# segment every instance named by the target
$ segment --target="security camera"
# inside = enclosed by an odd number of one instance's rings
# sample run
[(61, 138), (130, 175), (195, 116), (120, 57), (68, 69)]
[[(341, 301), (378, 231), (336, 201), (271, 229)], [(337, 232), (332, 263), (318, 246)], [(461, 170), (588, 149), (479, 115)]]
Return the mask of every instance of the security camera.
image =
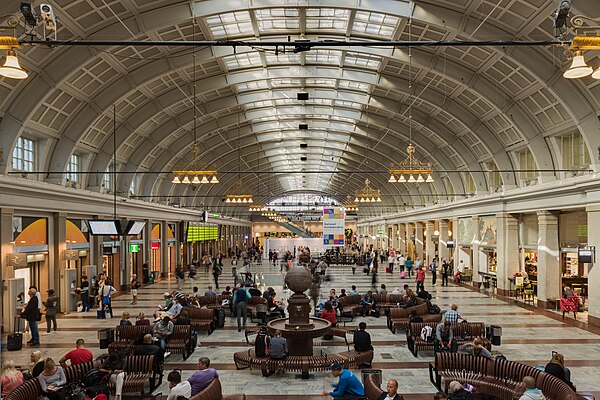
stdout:
[(45, 23), (46, 30), (48, 31), (52, 31), (56, 29), (56, 27), (55, 16), (51, 5), (47, 4), (41, 4), (40, 7), (40, 16), (41, 20)]
[(21, 2), (20, 5), (20, 10), (22, 14), (25, 19), (26, 24), (33, 27), (37, 26), (37, 18), (34, 11), (31, 3), (29, 2)]
[(559, 29), (565, 27), (567, 23), (567, 19), (570, 12), (571, 6), (571, 0), (561, 0), (559, 4), (558, 10), (556, 13), (554, 24), (554, 29)]

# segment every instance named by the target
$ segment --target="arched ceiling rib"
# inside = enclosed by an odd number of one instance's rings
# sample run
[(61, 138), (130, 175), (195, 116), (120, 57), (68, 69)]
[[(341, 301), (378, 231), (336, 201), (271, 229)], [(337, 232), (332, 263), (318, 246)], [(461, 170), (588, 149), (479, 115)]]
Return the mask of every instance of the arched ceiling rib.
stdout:
[[(199, 76), (209, 82), (202, 92), (202, 129), (198, 136), (212, 147), (206, 156), (219, 155), (220, 168), (226, 169), (236, 161), (235, 121), (266, 126), (251, 130), (242, 153), (243, 163), (250, 166), (252, 154), (262, 151), (272, 171), (286, 171), (279, 159), (269, 153), (275, 145), (267, 135), (271, 132), (291, 133), (280, 125), (294, 121), (284, 116), (304, 117), (315, 128), (330, 108), (356, 124), (355, 131), (340, 129), (330, 119), (328, 127), (319, 127), (319, 134), (347, 135), (348, 143), (335, 158), (337, 168), (346, 168), (342, 160), (355, 161), (363, 148), (375, 147), (366, 158), (372, 165), (390, 159), (398, 161), (407, 139), (406, 106), (420, 94), (413, 113), (413, 132), (421, 157), (456, 168), (479, 169), (482, 162), (492, 161), (499, 169), (512, 168), (510, 152), (528, 146), (541, 169), (559, 166), (544, 137), (579, 129), (589, 149), (600, 146), (594, 108), (598, 101), (582, 83), (566, 82), (560, 78), (561, 61), (553, 49), (524, 49), (470, 48), (420, 49), (413, 52), (412, 95), (408, 96), (408, 57), (405, 49), (360, 49), (312, 50), (306, 53), (280, 56), (239, 50), (234, 57), (226, 47), (198, 51)], [(0, 147), (11, 150), (18, 136), (28, 131), (54, 138), (48, 158), (50, 170), (63, 170), (72, 151), (90, 152), (89, 170), (104, 171), (108, 165), (112, 146), (106, 136), (111, 130), (110, 106), (118, 101), (120, 155), (124, 174), (119, 187), (128, 187), (133, 174), (145, 171), (167, 171), (172, 162), (189, 157), (191, 72), (189, 50), (177, 51), (179, 58), (167, 49), (111, 49), (109, 54), (104, 49), (60, 48), (52, 50), (33, 48), (20, 53), (33, 77), (19, 84), (0, 79), (0, 94), (8, 93), (0, 103)], [(356, 3), (354, 8), (333, 0), (324, 0), (317, 6), (290, 8), (259, 0), (240, 7), (239, 1), (223, 0), (191, 3), (200, 29), (195, 38), (256, 37), (263, 39), (283, 34), (302, 34), (319, 37), (381, 38), (434, 40), (467, 37), (477, 28), (474, 39), (548, 36), (552, 0), (540, 0), (537, 6), (519, 0), (502, 7), (482, 25), (478, 23), (496, 5), (486, 1), (426, 1), (416, 4), (410, 38), (405, 22), (411, 6), (408, 2)], [(125, 38), (131, 35), (111, 16), (114, 11), (140, 39), (190, 40), (192, 31), (190, 3), (172, 0), (145, 2), (140, 7), (118, 1), (110, 3), (112, 9), (92, 6), (89, 11), (75, 15), (71, 4), (57, 7), (64, 22), (60, 37)], [(302, 112), (298, 106), (279, 98), (286, 90), (273, 85), (276, 79), (300, 80), (320, 103)], [(169, 182), (152, 182), (165, 174), (146, 174), (140, 185), (144, 194), (174, 193)], [(478, 191), (486, 189), (485, 175), (472, 174)], [(455, 193), (463, 184), (459, 176), (449, 176)], [(592, 1), (579, 0), (577, 10), (592, 10)], [(502, 174), (505, 185), (516, 185), (515, 175)], [(333, 176), (326, 181), (330, 192), (339, 188)], [(279, 189), (290, 190), (290, 178), (279, 181)], [(382, 176), (378, 186), (393, 193), (397, 188), (390, 189)], [(441, 180), (431, 189), (442, 194), (445, 190)], [(347, 185), (358, 185), (362, 179), (350, 178)], [(312, 75), (324, 81), (305, 84)], [(445, 160), (437, 156), (446, 149), (450, 156)], [(136, 60), (139, 55), (158, 59), (147, 61)], [(230, 187), (224, 182), (217, 191), (226, 192)], [(89, 0), (76, 0), (77, 5), (90, 5)], [(331, 77), (337, 82), (333, 88), (326, 84)], [(203, 136), (212, 132), (220, 141)], [(342, 80), (355, 85), (342, 88)], [(372, 11), (384, 14), (373, 19)], [(360, 82), (371, 82), (363, 89)]]

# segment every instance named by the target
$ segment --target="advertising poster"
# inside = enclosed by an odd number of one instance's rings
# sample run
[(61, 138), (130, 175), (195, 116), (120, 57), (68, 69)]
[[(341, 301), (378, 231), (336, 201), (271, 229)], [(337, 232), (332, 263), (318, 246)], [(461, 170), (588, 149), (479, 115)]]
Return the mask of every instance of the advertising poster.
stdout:
[(325, 247), (344, 246), (345, 242), (345, 213), (343, 209), (338, 207), (333, 208), (323, 208), (323, 244)]

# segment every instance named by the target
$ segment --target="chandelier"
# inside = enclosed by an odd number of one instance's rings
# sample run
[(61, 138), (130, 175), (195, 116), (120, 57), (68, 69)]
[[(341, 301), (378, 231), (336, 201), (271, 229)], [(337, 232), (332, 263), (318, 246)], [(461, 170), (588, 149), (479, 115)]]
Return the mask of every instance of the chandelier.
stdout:
[(251, 206), (250, 208), (249, 206), (249, 211), (252, 212), (260, 212), (265, 208), (261, 206)]
[[(408, 157), (403, 161), (394, 166), (390, 170), (390, 177), (388, 181), (390, 183), (394, 183), (398, 182), (402, 183), (406, 182), (411, 183), (421, 183), (425, 182), (428, 183), (435, 182), (431, 175), (432, 171), (432, 164), (429, 162), (425, 163), (417, 160), (414, 156), (416, 149), (411, 143), (406, 149)], [(426, 180), (422, 175), (427, 175)], [(408, 179), (404, 176), (407, 175)]]
[(365, 179), (365, 187), (360, 190), (360, 191), (356, 193), (354, 201), (356, 203), (367, 203), (382, 202), (381, 197), (380, 191), (375, 189), (371, 187), (369, 179)]
[(174, 176), (172, 183), (175, 184), (217, 184), (219, 181), (216, 175), (218, 171), (201, 167), (199, 160), (200, 156), (198, 147), (194, 144), (192, 147), (192, 159), (191, 163), (180, 168), (175, 168), (172, 172)]
[(348, 195), (346, 198), (347, 200), (344, 206), (343, 206), (346, 212), (355, 212), (359, 210), (359, 208), (355, 202), (352, 202), (352, 197)]
[(16, 36), (16, 26), (0, 26), (0, 31), (7, 30), (13, 30), (13, 36), (0, 36), (0, 49), (7, 50), (6, 56), (4, 64), (0, 68), (0, 76), (15, 79), (25, 79), (28, 77), (28, 73), (20, 66), (15, 49), (20, 48), (20, 44)]
[(252, 194), (246, 194), (243, 189), (241, 180), (238, 180), (236, 187), (231, 194), (225, 196), (225, 203), (247, 204), (251, 204), (254, 202)]
[[(586, 77), (591, 75), (592, 78), (600, 80), (600, 66), (595, 70), (585, 62), (584, 50), (600, 50), (600, 37), (596, 36), (600, 30), (600, 26), (584, 26), (584, 20), (596, 22), (600, 22), (600, 18), (594, 18), (581, 15), (576, 15), (571, 20), (571, 25), (575, 28), (576, 34), (571, 43), (569, 50), (565, 53), (568, 58), (572, 60), (571, 66), (564, 72), (563, 77), (569, 79), (576, 79)], [(596, 34), (588, 35), (588, 33), (596, 31)]]

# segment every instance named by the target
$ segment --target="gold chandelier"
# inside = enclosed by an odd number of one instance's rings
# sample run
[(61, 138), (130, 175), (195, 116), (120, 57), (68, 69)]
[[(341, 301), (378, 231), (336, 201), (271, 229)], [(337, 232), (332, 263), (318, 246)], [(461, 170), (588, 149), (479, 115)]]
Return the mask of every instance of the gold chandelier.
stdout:
[(347, 200), (345, 205), (343, 206), (346, 212), (355, 212), (359, 210), (359, 209), (358, 205), (354, 202), (352, 202), (352, 198), (349, 194), (346, 198)]
[(0, 36), (0, 49), (7, 50), (5, 62), (0, 68), (0, 76), (15, 79), (25, 79), (28, 77), (28, 73), (20, 66), (15, 49), (20, 48), (20, 44), (16, 36), (16, 26), (0, 26), (0, 31), (5, 30), (13, 30), (13, 36)]
[(243, 189), (241, 180), (238, 180), (236, 187), (232, 193), (225, 196), (225, 203), (247, 204), (251, 204), (254, 202), (252, 194), (246, 194)]
[(217, 170), (209, 169), (201, 167), (199, 160), (200, 154), (198, 147), (194, 144), (192, 148), (192, 162), (186, 166), (179, 168), (175, 168), (172, 172), (174, 176), (172, 183), (174, 184), (215, 184), (219, 183), (217, 176)]
[[(408, 145), (407, 150), (408, 157), (403, 161), (394, 166), (394, 164), (390, 170), (390, 177), (388, 181), (390, 183), (395, 183), (397, 182), (402, 183), (406, 182), (411, 183), (432, 183), (434, 180), (431, 175), (432, 171), (432, 164), (429, 162), (422, 162), (413, 157), (416, 150), (412, 144)], [(422, 175), (427, 175), (426, 180)], [(407, 175), (408, 179), (404, 176)]]
[[(600, 26), (584, 26), (584, 20), (596, 22), (600, 22), (600, 18), (594, 18), (581, 15), (576, 15), (571, 20), (571, 25), (576, 29), (576, 35), (573, 39), (569, 49), (566, 53), (568, 58), (572, 60), (571, 66), (564, 72), (563, 77), (569, 79), (576, 79), (586, 77), (591, 75), (592, 78), (600, 80), (600, 66), (595, 70), (585, 62), (584, 50), (600, 50), (600, 39), (597, 35), (600, 30)], [(586, 35), (592, 31), (596, 31), (596, 35)]]
[(365, 187), (360, 190), (360, 191), (356, 193), (354, 201), (356, 203), (367, 203), (382, 202), (381, 195), (380, 191), (375, 189), (370, 186), (370, 180), (366, 178), (365, 183)]

